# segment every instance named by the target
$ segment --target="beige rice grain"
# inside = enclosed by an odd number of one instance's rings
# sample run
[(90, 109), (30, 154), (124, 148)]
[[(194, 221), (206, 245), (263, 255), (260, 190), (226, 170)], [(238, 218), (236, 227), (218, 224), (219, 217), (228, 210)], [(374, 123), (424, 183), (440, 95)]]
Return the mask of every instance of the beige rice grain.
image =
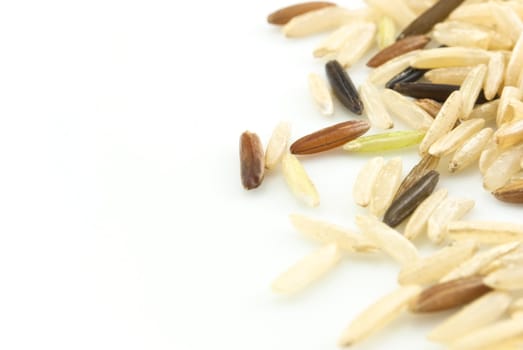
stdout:
[(289, 295), (294, 294), (304, 289), (322, 277), (335, 266), (336, 266), (343, 256), (343, 254), (336, 244), (332, 243), (324, 246), (318, 249), (300, 260), (293, 265), (286, 271), (276, 278), (272, 285), (272, 290), (276, 293)]
[(447, 155), (453, 152), (461, 146), (481, 130), (485, 123), (484, 119), (470, 119), (463, 122), (455, 128), (432, 144), (429, 150), (430, 155), (439, 156)]
[(285, 179), (291, 191), (299, 200), (312, 207), (318, 206), (320, 201), (318, 192), (302, 165), (297, 158), (297, 157), (289, 153), (283, 155), (282, 164), (282, 171)]
[(397, 289), (381, 298), (358, 315), (343, 332), (338, 345), (346, 347), (353, 345), (381, 329), (395, 319), (406, 309), (408, 304), (420, 293), (421, 289), (419, 286), (405, 286)]
[(450, 349), (484, 349), (492, 345), (523, 334), (523, 321), (516, 319), (510, 319), (497, 322), (478, 329), (459, 338), (450, 344)]
[(462, 95), (463, 101), (463, 105), (460, 118), (463, 120), (469, 119), (470, 114), (481, 91), (487, 74), (487, 65), (481, 64), (471, 69), (471, 70), (467, 75), (460, 88)]
[(373, 186), (371, 200), (369, 208), (371, 213), (375, 215), (380, 216), (387, 210), (390, 205), (401, 182), (403, 166), (402, 165), (402, 160), (399, 156), (395, 158), (391, 159), (384, 164), (378, 176), (379, 181), (376, 181)]
[(316, 73), (310, 73), (308, 77), (309, 88), (312, 96), (320, 111), (323, 115), (330, 116), (334, 114), (334, 108), (332, 94), (330, 89), (328, 86), (326, 81)]
[(488, 73), (484, 83), (484, 93), (487, 100), (492, 100), (496, 95), (502, 85), (505, 73), (505, 60), (503, 54), (498, 52), (493, 54), (490, 59), (488, 65)]
[(519, 145), (502, 151), (487, 169), (483, 177), (483, 184), (484, 188), (490, 191), (493, 191), (505, 185), (510, 179), (514, 175), (521, 169), (520, 162), (523, 156), (523, 145)]
[(473, 208), (474, 204), (473, 200), (454, 198), (447, 198), (435, 209), (429, 218), (428, 223), (428, 228), (427, 233), (430, 240), (435, 243), (440, 244), (447, 238), (447, 226), (452, 221), (461, 219), (465, 215)]
[(308, 238), (323, 244), (336, 243), (343, 251), (350, 252), (356, 251), (359, 252), (366, 252), (376, 249), (375, 245), (370, 242), (366, 237), (351, 230), (331, 223), (311, 218), (304, 215), (296, 214), (292, 214), (288, 217), (296, 230)]
[(361, 59), (370, 49), (374, 43), (374, 39), (376, 32), (376, 25), (371, 22), (367, 22), (362, 27), (358, 33), (358, 37), (353, 40), (347, 40), (344, 44), (340, 49), (337, 55), (337, 59), (343, 67), (347, 68), (353, 65)]
[(434, 119), (425, 111), (410, 99), (390, 89), (385, 89), (382, 94), (383, 101), (390, 112), (395, 116), (399, 118), (409, 126), (416, 130), (428, 130)]
[(440, 68), (432, 69), (428, 71), (424, 74), (424, 78), (435, 84), (440, 84), (461, 85), (473, 67), (456, 67)]
[(491, 138), (494, 132), (492, 128), (485, 128), (480, 131), (471, 137), (457, 149), (449, 163), (449, 170), (451, 173), (459, 171), (464, 169), (470, 165), (474, 162), (478, 160), (483, 150)]
[(409, 219), (405, 228), (404, 234), (406, 238), (412, 240), (414, 239), (427, 230), (428, 226), (428, 221), (431, 215), (442, 202), (447, 198), (448, 192), (446, 189), (439, 189), (433, 193), (423, 201), (413, 213)]
[(509, 61), (507, 67), (505, 75), (505, 81), (504, 79), (505, 86), (515, 86), (518, 84), (518, 80), (521, 72), (523, 68), (523, 35), (520, 36), (516, 43), (514, 47)]
[(359, 173), (354, 184), (353, 189), (353, 197), (357, 205), (364, 207), (367, 207), (371, 201), (373, 188), (383, 167), (384, 163), (384, 159), (381, 157), (376, 157), (369, 160), (364, 166)]
[(518, 242), (512, 242), (492, 247), (487, 250), (479, 252), (452, 270), (441, 279), (440, 282), (445, 282), (460, 278), (472, 276), (479, 273), (484, 268), (489, 265), (494, 261), (518, 248), (521, 244)]
[(390, 256), (403, 266), (413, 263), (418, 260), (418, 253), (416, 247), (407, 239), (395, 230), (380, 221), (375, 217), (371, 215), (356, 215), (356, 223), (362, 232), (381, 250)]
[(428, 130), (419, 147), (419, 153), (424, 156), (428, 151), (431, 145), (452, 129), (461, 114), (462, 102), (462, 95), (460, 91), (454, 91), (448, 98), (443, 105), (440, 111), (434, 120), (431, 126)]
[(453, 341), (474, 330), (484, 327), (497, 321), (502, 317), (507, 310), (510, 304), (512, 299), (510, 295), (502, 292), (493, 291), (485, 295), (466, 306), (458, 312), (453, 315), (440, 324), (429, 333), (427, 337), (433, 341), (443, 342), (447, 343)]
[(436, 282), (458, 265), (473, 255), (477, 250), (477, 245), (472, 241), (461, 241), (441, 249), (429, 256), (421, 259), (402, 268), (398, 277), (398, 281), (400, 285), (407, 285), (411, 284), (424, 285)]
[(374, 85), (369, 82), (364, 82), (360, 87), (360, 97), (364, 105), (364, 109), (367, 117), (368, 117), (370, 122), (373, 127), (383, 129), (389, 129), (394, 126), (393, 122), (389, 114), (384, 105), (378, 90)]
[(447, 47), (443, 48), (438, 48), (420, 51), (414, 58), (411, 63), (412, 67), (427, 69), (451, 67), (459, 67), (474, 66), (480, 64), (484, 64), (488, 63), (490, 56), (489, 52), (485, 50), (475, 48), (453, 47)]
[(272, 169), (276, 167), (281, 161), (288, 147), (288, 142), (290, 138), (291, 134), (291, 127), (290, 123), (286, 122), (280, 122), (275, 128), (269, 141), (267, 147), (265, 154), (265, 167), (268, 169)]
[(478, 243), (489, 244), (499, 244), (517, 241), (522, 242), (523, 240), (523, 225), (514, 223), (491, 221), (453, 221), (448, 226), (449, 235), (454, 239), (475, 239)]
[(523, 97), (523, 91), (518, 88), (510, 86), (505, 86), (502, 92), (496, 116), (496, 124), (499, 126), (507, 122), (511, 121), (514, 117), (514, 110), (509, 107), (510, 103), (513, 99), (517, 100), (521, 100)]
[(498, 290), (515, 291), (519, 290), (523, 290), (523, 267), (519, 266), (510, 266), (495, 271), (489, 274), (484, 280), (485, 284), (489, 286)]

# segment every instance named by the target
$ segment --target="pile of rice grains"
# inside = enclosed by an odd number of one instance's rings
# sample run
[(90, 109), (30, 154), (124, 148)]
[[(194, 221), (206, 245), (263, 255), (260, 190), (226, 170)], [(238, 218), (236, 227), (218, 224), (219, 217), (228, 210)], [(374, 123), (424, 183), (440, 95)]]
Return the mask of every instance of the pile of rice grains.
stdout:
[[(240, 139), (241, 176), (243, 187), (250, 189), (260, 186), (266, 170), (282, 164), (282, 172), (292, 193), (309, 206), (319, 206), (319, 194), (297, 156), (314, 154), (341, 147), (349, 152), (378, 152), (418, 145), (420, 162), (402, 179), (402, 158), (385, 159), (378, 156), (370, 159), (360, 171), (353, 188), (353, 197), (357, 205), (368, 208), (369, 215), (357, 215), (355, 219), (359, 232), (301, 215), (290, 215), (293, 226), (307, 237), (322, 243), (320, 248), (296, 263), (273, 281), (273, 291), (289, 295), (302, 290), (325, 274), (347, 255), (385, 253), (399, 263), (398, 288), (381, 298), (356, 317), (341, 334), (339, 346), (349, 346), (357, 343), (391, 322), (406, 310), (415, 313), (430, 313), (451, 309), (457, 311), (428, 334), (429, 339), (454, 349), (522, 349), (523, 342), (523, 225), (505, 222), (461, 220), (475, 206), (472, 200), (449, 196), (446, 189), (436, 189), (440, 174), (435, 170), (441, 158), (449, 159), (448, 172), (453, 173), (477, 163), (483, 178), (483, 187), (501, 201), (523, 204), (523, 1), (403, 0), (366, 0), (367, 8), (349, 10), (327, 2), (302, 3), (278, 10), (268, 17), (269, 24), (282, 25), (284, 36), (301, 37), (331, 30), (313, 51), (314, 56), (326, 59), (325, 71), (327, 80), (314, 73), (309, 76), (310, 91), (322, 114), (331, 115), (334, 109), (333, 96), (353, 114), (366, 116), (367, 120), (357, 119), (333, 125), (300, 138), (289, 147), (290, 125), (283, 122), (276, 127), (265, 152), (257, 134), (246, 131)], [(371, 50), (376, 42), (379, 50), (366, 64), (373, 68), (367, 80), (357, 90), (346, 71)], [(430, 256), (421, 257), (412, 241), (424, 234), (440, 248)], [(363, 136), (369, 129), (392, 129), (394, 124), (393, 116), (399, 118), (413, 130), (393, 131)], [(405, 221), (403, 234), (394, 229)]]

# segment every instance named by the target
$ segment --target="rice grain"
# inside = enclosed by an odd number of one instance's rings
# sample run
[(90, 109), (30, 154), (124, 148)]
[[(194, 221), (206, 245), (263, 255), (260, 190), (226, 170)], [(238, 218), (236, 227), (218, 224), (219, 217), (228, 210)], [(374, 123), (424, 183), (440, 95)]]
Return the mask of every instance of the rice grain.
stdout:
[(396, 231), (380, 221), (375, 217), (371, 215), (356, 215), (356, 223), (364, 235), (368, 237), (377, 247), (398, 262), (402, 267), (413, 263), (418, 260), (419, 256), (416, 247), (407, 239)]
[(462, 219), (461, 218), (465, 215), (473, 208), (474, 204), (473, 200), (453, 198), (447, 198), (435, 209), (429, 218), (427, 234), (430, 240), (435, 243), (440, 244), (447, 238), (447, 227), (451, 221)]
[(284, 154), (287, 150), (288, 144), (291, 134), (291, 125), (287, 122), (280, 122), (275, 128), (269, 141), (266, 149), (265, 156), (265, 167), (268, 169), (273, 169), (280, 163), (282, 158)]
[(296, 157), (290, 153), (286, 153), (283, 157), (282, 162), (282, 171), (287, 184), (292, 193), (301, 201), (311, 207), (317, 207), (320, 201), (318, 192), (306, 172), (302, 165)]
[(286, 271), (276, 278), (272, 285), (272, 289), (275, 293), (288, 295), (298, 293), (319, 279), (336, 266), (343, 256), (341, 251), (336, 244), (332, 243), (324, 246), (318, 249), (300, 260), (293, 265)]
[(404, 233), (405, 237), (410, 240), (414, 239), (427, 230), (428, 224), (429, 219), (432, 214), (447, 197), (448, 193), (447, 189), (440, 189), (433, 193), (421, 203), (418, 207), (414, 212), (408, 221)]
[(331, 92), (325, 80), (318, 75), (314, 73), (310, 73), (308, 77), (309, 88), (312, 96), (315, 102), (323, 115), (330, 116), (334, 114), (334, 108), (332, 96)]
[(363, 103), (366, 114), (372, 126), (377, 128), (384, 129), (389, 129), (394, 126), (393, 122), (389, 114), (384, 105), (378, 90), (374, 85), (369, 82), (364, 82), (360, 87), (360, 96)]
[(371, 213), (380, 217), (387, 209), (393, 200), (401, 181), (402, 171), (402, 161), (400, 157), (396, 157), (387, 161), (381, 170), (378, 176), (380, 180), (375, 182), (373, 187), (370, 205), (369, 208)]
[(375, 184), (382, 169), (384, 164), (384, 159), (381, 157), (376, 157), (369, 160), (360, 171), (357, 177), (353, 187), (353, 197), (357, 205), (364, 207), (366, 207), (370, 204), (372, 196), (372, 192)]
[(410, 301), (418, 295), (421, 289), (419, 286), (405, 286), (397, 289), (381, 298), (358, 315), (343, 332), (339, 342), (339, 346), (347, 347), (355, 344), (372, 334), (383, 328), (399, 316), (403, 310), (405, 310)]

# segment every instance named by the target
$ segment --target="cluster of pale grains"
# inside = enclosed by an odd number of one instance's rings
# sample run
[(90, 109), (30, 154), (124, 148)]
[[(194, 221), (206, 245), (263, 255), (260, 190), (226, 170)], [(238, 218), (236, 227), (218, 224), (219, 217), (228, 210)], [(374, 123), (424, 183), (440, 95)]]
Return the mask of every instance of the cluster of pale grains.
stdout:
[[(355, 217), (356, 230), (298, 214), (290, 215), (290, 222), (303, 236), (319, 243), (319, 248), (294, 264), (274, 281), (272, 287), (275, 292), (285, 294), (300, 292), (326, 274), (342, 260), (361, 253), (370, 259), (381, 252), (399, 263), (398, 288), (360, 313), (343, 332), (339, 342), (341, 346), (354, 345), (396, 319), (402, 312), (425, 313), (453, 309), (459, 310), (430, 332), (427, 338), (455, 349), (514, 349), (523, 345), (523, 224), (489, 221), (463, 221), (463, 217), (474, 207), (474, 200), (450, 196), (446, 189), (437, 187), (440, 174), (435, 170), (441, 160), (447, 161), (449, 174), (477, 164), (483, 179), (483, 186), (500, 201), (523, 204), (523, 2), (516, 0), (366, 0), (368, 7), (355, 10), (346, 9), (329, 2), (308, 2), (286, 7), (269, 15), (268, 22), (282, 26), (286, 37), (301, 37), (332, 31), (313, 49), (313, 57), (327, 60), (324, 79), (319, 73), (310, 73), (308, 81), (312, 96), (322, 115), (334, 115), (334, 97), (349, 111), (369, 121), (357, 120), (335, 124), (300, 138), (290, 145), (290, 125), (282, 122), (276, 127), (265, 151), (258, 136), (249, 132), (242, 134), (240, 141), (241, 180), (246, 190), (255, 188), (281, 164), (282, 173), (292, 193), (309, 206), (319, 206), (319, 195), (298, 156), (314, 154), (342, 147), (346, 152), (376, 153), (419, 145), (420, 162), (403, 178), (403, 160), (398, 157), (387, 160), (380, 155), (369, 159), (358, 174), (352, 190), (355, 204), (370, 211)], [(367, 79), (357, 89), (347, 71), (375, 46), (381, 50), (366, 64), (372, 68)], [(413, 242), (423, 236), (438, 246), (438, 250), (428, 256), (421, 256)], [(396, 119), (413, 130), (400, 130), (363, 136), (370, 129), (392, 129)]]

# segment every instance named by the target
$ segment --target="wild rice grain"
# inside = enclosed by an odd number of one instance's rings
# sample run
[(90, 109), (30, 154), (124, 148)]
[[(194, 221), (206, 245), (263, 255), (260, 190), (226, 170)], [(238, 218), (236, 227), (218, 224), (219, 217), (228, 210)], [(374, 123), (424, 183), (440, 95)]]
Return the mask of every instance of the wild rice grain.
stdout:
[(286, 7), (278, 10), (270, 14), (267, 19), (267, 23), (278, 25), (282, 25), (286, 24), (293, 18), (299, 15), (326, 7), (332, 6), (336, 6), (336, 4), (329, 2), (305, 2)]
[(392, 227), (395, 227), (408, 217), (419, 205), (425, 199), (433, 192), (439, 180), (439, 173), (434, 170), (432, 170), (424, 176), (403, 193), (400, 197), (393, 201), (384, 216), (384, 223)]
[(394, 131), (392, 132), (383, 133), (360, 137), (344, 145), (343, 149), (350, 152), (383, 152), (401, 149), (419, 144), (426, 133), (422, 131)]
[(463, 0), (440, 0), (435, 4), (424, 12), (405, 28), (399, 36), (398, 39), (413, 35), (424, 34), (430, 31), (437, 23), (441, 22), (446, 19), (453, 10), (463, 3)]
[(243, 187), (248, 190), (254, 189), (261, 185), (264, 177), (264, 153), (262, 144), (257, 134), (246, 131), (240, 136), (240, 156), (241, 178)]
[(504, 186), (498, 189), (493, 192), (494, 196), (499, 200), (505, 202), (523, 204), (523, 180), (518, 180), (520, 181), (511, 182)]
[(369, 79), (372, 83), (377, 84), (385, 84), (397, 75), (406, 69), (410, 66), (412, 61), (418, 54), (421, 50), (416, 50), (397, 57), (391, 60), (379, 67), (373, 70), (369, 75)]
[(439, 112), (442, 106), (442, 104), (434, 100), (425, 98), (423, 99), (419, 99), (415, 101), (416, 105), (417, 105), (425, 111), (433, 118), (437, 117), (436, 116)]
[[(396, 83), (394, 86), (394, 90), (404, 95), (419, 99), (422, 98), (427, 98), (432, 99), (439, 102), (444, 102), (448, 99), (452, 92), (460, 90), (460, 86), (456, 85), (440, 84), (425, 83), (417, 82), (412, 83)], [(474, 103), (483, 103), (487, 102), (484, 96), (482, 90), (477, 99)]]
[(424, 48), (430, 40), (430, 38), (424, 35), (417, 35), (404, 38), (383, 49), (376, 54), (367, 62), (367, 66), (375, 68), (394, 58), (404, 54), (415, 50)]
[(370, 126), (366, 121), (353, 120), (351, 121), (339, 123), (312, 133), (297, 140), (291, 145), (290, 149), (291, 153), (300, 155), (313, 154), (330, 150), (338, 147), (364, 134), (369, 130)]
[(410, 311), (417, 313), (437, 312), (450, 309), (467, 304), (489, 292), (492, 289), (484, 284), (481, 276), (473, 276), (465, 278), (459, 279), (434, 285), (422, 291), (418, 297), (410, 306)]
[(384, 85), (388, 89), (393, 89), (393, 88), (397, 83), (408, 82), (415, 82), (422, 78), (426, 71), (428, 70), (414, 68), (410, 67), (407, 67), (407, 68), (395, 76)]
[(326, 73), (332, 88), (335, 95), (341, 103), (355, 114), (361, 115), (363, 111), (363, 104), (355, 87), (351, 79), (340, 63), (335, 60), (326, 63)]
[(429, 172), (432, 170), (436, 169), (439, 163), (439, 158), (431, 155), (426, 155), (414, 166), (403, 180), (400, 185), (395, 195), (394, 200), (400, 196), (415, 183)]

